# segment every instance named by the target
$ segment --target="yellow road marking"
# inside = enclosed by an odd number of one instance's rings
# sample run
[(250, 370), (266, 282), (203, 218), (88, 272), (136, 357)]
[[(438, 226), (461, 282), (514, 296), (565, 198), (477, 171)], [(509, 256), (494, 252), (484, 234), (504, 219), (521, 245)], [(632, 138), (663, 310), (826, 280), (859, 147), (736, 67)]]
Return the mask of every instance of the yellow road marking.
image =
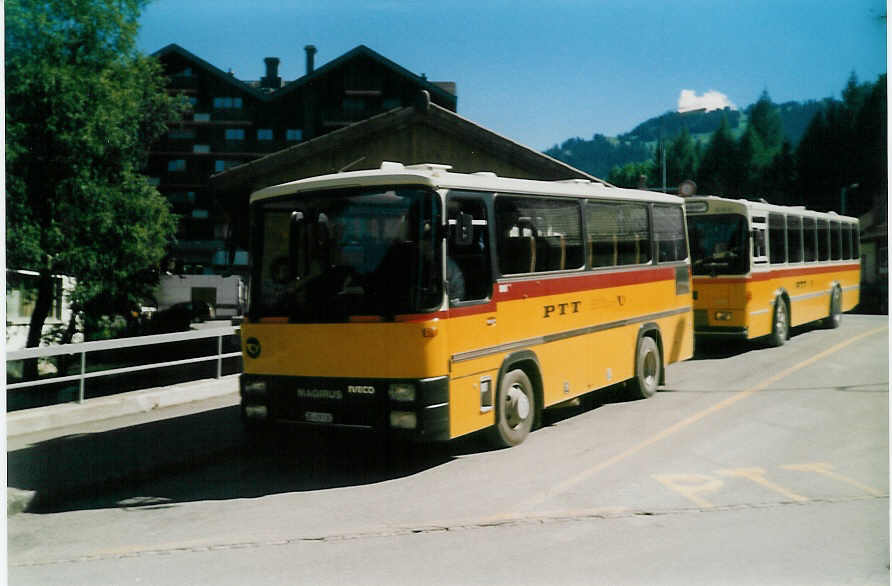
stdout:
[(840, 474), (832, 470), (833, 466), (829, 463), (820, 462), (814, 463), (781, 466), (785, 469), (800, 471), (812, 472), (837, 480), (858, 488), (874, 496), (884, 496), (883, 492)]
[(808, 366), (862, 339), (887, 330), (887, 325), (865, 332), (829, 348), (768, 378), (755, 386), (731, 396), (669, 427), (649, 438), (612, 457), (586, 469), (521, 503), (522, 508), (536, 506), (555, 496), (565, 493), (599, 472), (626, 459), (690, 426), (699, 421), (738, 402)]
[(740, 477), (745, 478), (753, 482), (778, 493), (796, 502), (803, 502), (809, 500), (808, 498), (788, 490), (774, 482), (770, 481), (765, 476), (766, 472), (763, 468), (744, 468), (720, 470), (716, 472), (721, 476)]
[(666, 487), (679, 493), (699, 506), (705, 508), (709, 508), (715, 506), (700, 495), (703, 493), (712, 493), (721, 488), (724, 484), (721, 480), (707, 475), (699, 474), (658, 474), (652, 476), (658, 481)]

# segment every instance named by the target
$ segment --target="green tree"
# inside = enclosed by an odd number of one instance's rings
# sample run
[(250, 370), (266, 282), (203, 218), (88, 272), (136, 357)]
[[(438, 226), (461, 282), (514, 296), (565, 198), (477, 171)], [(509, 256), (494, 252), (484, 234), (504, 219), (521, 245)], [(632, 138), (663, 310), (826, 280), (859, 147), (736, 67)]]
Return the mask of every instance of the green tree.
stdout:
[(882, 74), (864, 99), (854, 122), (855, 136), (858, 140), (860, 151), (853, 162), (854, 180), (860, 187), (853, 192), (849, 200), (850, 209), (847, 209), (847, 213), (859, 214), (868, 211), (873, 204), (873, 197), (881, 198), (888, 193), (887, 124), (887, 94), (886, 75)]
[(676, 187), (684, 180), (693, 180), (696, 176), (696, 171), (698, 159), (696, 147), (687, 127), (684, 127), (670, 144), (667, 151), (667, 184)]
[(160, 260), (175, 230), (175, 221), (165, 200), (140, 172), (146, 161), (148, 147), (180, 112), (180, 101), (167, 95), (158, 61), (138, 53), (135, 47), (138, 18), (145, 0), (8, 0), (6, 4), (6, 78), (7, 266), (37, 270), (40, 274), (37, 296), (30, 323), (27, 346), (36, 346), (53, 299), (53, 274), (68, 274), (78, 281), (70, 303), (77, 314), (99, 298), (106, 300), (105, 312), (144, 292), (153, 268)]
[(737, 146), (731, 134), (727, 121), (724, 117), (719, 127), (713, 134), (705, 151), (702, 156), (697, 175), (698, 193), (730, 196), (739, 194), (738, 187), (739, 170)]
[(764, 167), (780, 150), (784, 139), (784, 129), (779, 110), (769, 97), (766, 89), (760, 96), (759, 100), (750, 108), (748, 128), (752, 128), (759, 140), (764, 153), (756, 163)]
[(627, 163), (622, 166), (614, 166), (610, 171), (608, 178), (608, 182), (619, 187), (630, 188), (636, 188), (641, 187), (642, 181), (646, 187), (652, 168), (652, 163), (648, 161)]
[(846, 213), (858, 215), (871, 207), (873, 197), (886, 193), (886, 77), (881, 75), (875, 83), (860, 84), (853, 73), (842, 92), (843, 99), (830, 101), (824, 111), (815, 116), (802, 138), (796, 152), (798, 181), (798, 189), (808, 207), (820, 210), (840, 210), (842, 194), (846, 195)]
[(733, 181), (737, 193), (741, 195), (761, 195), (762, 187), (762, 175), (764, 169), (771, 160), (766, 160), (767, 152), (759, 135), (752, 125), (746, 127), (737, 144), (737, 153), (735, 171)]

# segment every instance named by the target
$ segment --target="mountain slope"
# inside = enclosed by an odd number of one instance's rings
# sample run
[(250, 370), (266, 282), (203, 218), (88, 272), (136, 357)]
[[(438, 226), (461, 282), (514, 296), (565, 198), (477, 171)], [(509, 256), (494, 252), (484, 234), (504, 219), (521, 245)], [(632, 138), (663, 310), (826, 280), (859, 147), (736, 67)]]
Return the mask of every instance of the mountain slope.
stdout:
[[(738, 137), (745, 131), (748, 121), (748, 115), (754, 105), (750, 105), (742, 111), (727, 108), (708, 112), (701, 110), (686, 113), (670, 112), (646, 120), (627, 133), (611, 138), (597, 133), (589, 140), (578, 137), (569, 139), (546, 150), (546, 154), (596, 176), (606, 178), (613, 167), (652, 159), (656, 144), (662, 138), (670, 142), (686, 127), (695, 140), (705, 143), (721, 123), (722, 117), (726, 117), (733, 136)], [(785, 137), (795, 148), (813, 117), (834, 100), (828, 98), (819, 101), (810, 100), (803, 103), (792, 101), (777, 105), (783, 127)]]

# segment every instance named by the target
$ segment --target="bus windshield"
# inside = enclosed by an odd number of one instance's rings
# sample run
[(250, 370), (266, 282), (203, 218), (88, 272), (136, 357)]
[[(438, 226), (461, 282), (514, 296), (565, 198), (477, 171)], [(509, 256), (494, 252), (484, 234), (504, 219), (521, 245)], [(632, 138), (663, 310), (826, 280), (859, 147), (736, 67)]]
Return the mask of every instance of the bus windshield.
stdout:
[(420, 187), (400, 186), (309, 192), (256, 202), (253, 208), (251, 319), (282, 317), (293, 323), (324, 323), (349, 321), (353, 319), (392, 320), (395, 315), (423, 312), (439, 308), (443, 298), (441, 214), (439, 196), (432, 190)]
[(749, 270), (748, 234), (746, 217), (738, 214), (710, 214), (706, 215), (689, 215), (687, 218), (692, 257), (692, 271), (694, 275), (739, 274), (746, 274)]

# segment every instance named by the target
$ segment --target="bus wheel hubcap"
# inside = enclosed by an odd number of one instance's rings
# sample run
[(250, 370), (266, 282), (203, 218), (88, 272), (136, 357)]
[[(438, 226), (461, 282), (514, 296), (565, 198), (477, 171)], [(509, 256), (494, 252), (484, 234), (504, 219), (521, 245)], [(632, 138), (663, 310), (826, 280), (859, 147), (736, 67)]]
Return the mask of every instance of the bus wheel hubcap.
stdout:
[(652, 353), (648, 353), (645, 357), (643, 368), (643, 376), (648, 387), (652, 386), (654, 385), (657, 373), (657, 364), (655, 355)]
[(513, 384), (509, 390), (506, 397), (506, 419), (509, 426), (513, 428), (520, 424), (528, 418), (530, 413), (530, 401), (523, 389), (519, 384)]

